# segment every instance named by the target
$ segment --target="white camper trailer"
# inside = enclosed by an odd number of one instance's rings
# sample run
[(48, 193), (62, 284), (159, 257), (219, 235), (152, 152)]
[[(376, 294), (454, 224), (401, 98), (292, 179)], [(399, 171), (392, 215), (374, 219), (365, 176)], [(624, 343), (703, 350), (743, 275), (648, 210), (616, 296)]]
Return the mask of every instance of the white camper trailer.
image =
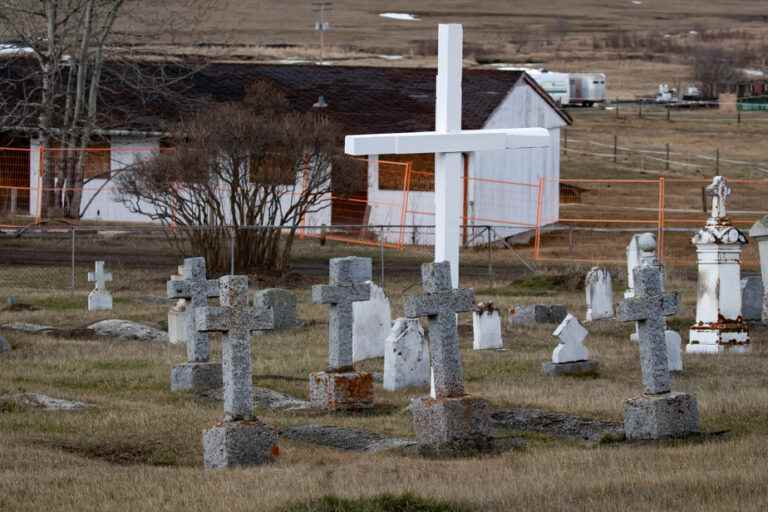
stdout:
[(554, 72), (544, 69), (539, 70), (533, 69), (524, 69), (554, 100), (558, 105), (567, 105), (571, 102), (570, 91), (569, 74), (565, 73)]
[(606, 75), (602, 73), (572, 73), (570, 76), (570, 97), (569, 104), (574, 105), (581, 105), (589, 108), (595, 104), (605, 102), (606, 98)]

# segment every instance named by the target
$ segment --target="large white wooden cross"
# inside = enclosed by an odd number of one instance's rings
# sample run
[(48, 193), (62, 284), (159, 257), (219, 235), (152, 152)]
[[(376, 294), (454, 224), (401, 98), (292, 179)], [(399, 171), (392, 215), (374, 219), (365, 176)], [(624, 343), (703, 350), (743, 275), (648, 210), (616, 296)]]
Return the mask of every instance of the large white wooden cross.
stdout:
[(463, 169), (463, 153), (467, 152), (544, 147), (550, 146), (549, 132), (542, 128), (473, 130), (461, 130), (462, 106), (462, 60), (463, 30), (461, 24), (440, 24), (439, 29), (438, 52), (438, 68), (436, 90), (436, 129), (432, 132), (421, 132), (346, 136), (345, 141), (345, 152), (350, 155), (411, 154), (435, 153), (435, 262), (450, 261), (452, 284), (457, 289), (459, 281), (460, 216), (462, 211), (461, 180)]

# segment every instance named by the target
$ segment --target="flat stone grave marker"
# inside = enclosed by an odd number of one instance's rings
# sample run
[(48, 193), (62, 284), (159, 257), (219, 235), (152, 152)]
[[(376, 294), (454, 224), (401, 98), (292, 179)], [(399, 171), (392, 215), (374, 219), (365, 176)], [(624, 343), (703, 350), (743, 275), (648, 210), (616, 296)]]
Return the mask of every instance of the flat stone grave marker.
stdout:
[(314, 406), (328, 410), (347, 410), (364, 409), (373, 407), (373, 376), (369, 373), (355, 371), (353, 356), (353, 332), (354, 316), (353, 303), (368, 300), (370, 296), (370, 283), (372, 276), (372, 262), (370, 258), (348, 257), (331, 259), (329, 266), (329, 285), (314, 285), (312, 291), (313, 303), (330, 305), (329, 332), (329, 351), (327, 371), (310, 374), (309, 397)]
[(501, 332), (501, 319), (499, 311), (491, 302), (487, 303), (481, 303), (476, 306), (473, 312), (473, 350), (498, 349), (503, 348), (503, 342)]
[(493, 446), (489, 404), (484, 400), (466, 395), (457, 328), (456, 313), (472, 311), (474, 304), (474, 291), (470, 289), (452, 289), (450, 262), (422, 264), (422, 283), (425, 295), (406, 297), (404, 308), (406, 317), (413, 319), (427, 317), (429, 325), (428, 334), (433, 382), (432, 396), (414, 399), (411, 405), (415, 432), (422, 451), (451, 454), (479, 450), (487, 450)]
[[(208, 306), (208, 299), (219, 297), (219, 280), (207, 279), (205, 258), (200, 257), (186, 258), (183, 265), (179, 267), (179, 275), (171, 277), (167, 284), (167, 298), (184, 301), (184, 311), (178, 312), (176, 334), (182, 336), (187, 350), (187, 362), (174, 367), (171, 372), (171, 392), (189, 391), (197, 393), (210, 389), (220, 387), (222, 382), (222, 368), (220, 363), (210, 362), (210, 345), (208, 333), (197, 330), (195, 316), (197, 311)], [(171, 323), (169, 313), (169, 331)]]
[(761, 321), (762, 317), (764, 289), (761, 276), (749, 276), (741, 279), (742, 309), (742, 316), (745, 321)]
[(251, 338), (254, 331), (270, 330), (273, 325), (273, 311), (248, 307), (248, 280), (246, 276), (226, 276), (219, 279), (220, 307), (199, 307), (195, 313), (197, 330), (204, 332), (223, 332), (222, 354), (224, 415), (223, 422), (206, 431), (203, 436), (203, 453), (205, 468), (212, 469), (254, 465), (272, 462), (279, 453), (277, 433), (254, 417), (251, 351)]
[(112, 281), (113, 278), (112, 273), (104, 271), (105, 262), (96, 260), (94, 272), (88, 272), (88, 282), (95, 282), (95, 288), (88, 294), (88, 310), (92, 312), (94, 311), (113, 310), (113, 301), (111, 293), (106, 289), (106, 283)]
[[(625, 435), (630, 440), (681, 437), (699, 432), (699, 418), (698, 405), (695, 397), (685, 393), (672, 392), (665, 334), (665, 316), (671, 316), (678, 311), (678, 295), (664, 293), (664, 277), (659, 265), (651, 264), (655, 258), (646, 258), (634, 272), (635, 296), (624, 300), (619, 307), (619, 319), (623, 321), (635, 321), (638, 325), (641, 366), (645, 391), (643, 396), (626, 401), (624, 413)], [(651, 234), (640, 236), (639, 245), (645, 255), (655, 250), (655, 240)]]
[(611, 274), (606, 268), (594, 267), (588, 273), (585, 280), (585, 286), (587, 307), (586, 320), (588, 322), (613, 318), (614, 314), (613, 294)]
[(395, 322), (385, 343), (385, 352), (383, 385), (384, 389), (391, 391), (413, 387), (425, 387), (430, 385), (429, 351), (423, 328), (417, 319), (398, 318)]
[(256, 292), (253, 297), (253, 305), (258, 308), (271, 309), (274, 311), (275, 323), (275, 330), (281, 330), (294, 328), (300, 326), (301, 322), (297, 318), (297, 299), (295, 294), (289, 290), (278, 288), (268, 288)]
[(370, 281), (371, 293), (368, 301), (353, 302), (353, 362), (385, 356), (385, 342), (392, 328), (391, 309), (390, 302), (383, 289)]

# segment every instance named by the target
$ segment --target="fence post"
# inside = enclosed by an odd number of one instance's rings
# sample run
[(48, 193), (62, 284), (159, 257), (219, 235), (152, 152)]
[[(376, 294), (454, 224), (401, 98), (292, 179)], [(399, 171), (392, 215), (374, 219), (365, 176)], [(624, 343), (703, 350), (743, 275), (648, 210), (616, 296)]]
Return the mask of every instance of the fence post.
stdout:
[(666, 106), (667, 116), (667, 121), (670, 122), (671, 122), (671, 110), (669, 106), (669, 105)]
[(493, 288), (494, 286), (493, 264), (492, 261), (492, 230), (491, 226), (487, 226), (487, 231), (488, 253), (488, 268), (489, 288)]
[(541, 236), (541, 223), (543, 202), (544, 182), (544, 177), (539, 177), (539, 185), (537, 195), (536, 224), (535, 231), (534, 254), (534, 259), (538, 260), (540, 258)]
[(618, 145), (618, 137), (619, 136), (615, 135), (614, 136), (613, 160), (615, 164), (617, 163)]
[(670, 168), (670, 145), (668, 142), (666, 145), (666, 170), (669, 170)]
[(72, 294), (74, 294), (76, 289), (76, 230), (73, 226), (71, 234), (71, 280), (70, 285)]
[(230, 242), (229, 246), (230, 258), (230, 275), (233, 276), (235, 275), (235, 249), (236, 243), (235, 245), (236, 229), (238, 228), (233, 227), (231, 231)]
[(664, 231), (665, 219), (665, 177), (659, 177), (658, 220), (657, 247), (657, 255), (660, 262), (664, 260), (665, 241), (664, 239), (665, 235)]
[(620, 105), (619, 100), (620, 99), (616, 98), (615, 103), (615, 118), (618, 119), (619, 119), (620, 115), (619, 114)]
[(642, 104), (643, 106), (642, 101), (639, 101), (638, 104), (639, 109), (638, 110), (638, 117), (641, 118), (643, 117)]
[(380, 232), (379, 238), (380, 254), (380, 285), (383, 290), (384, 288), (385, 279), (384, 260), (384, 238)]

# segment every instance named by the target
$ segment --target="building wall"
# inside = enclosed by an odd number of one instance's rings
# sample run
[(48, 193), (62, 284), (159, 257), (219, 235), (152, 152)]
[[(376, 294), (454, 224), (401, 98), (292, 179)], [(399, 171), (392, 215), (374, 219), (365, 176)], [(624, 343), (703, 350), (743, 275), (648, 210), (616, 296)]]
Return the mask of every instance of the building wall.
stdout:
[[(513, 89), (484, 125), (488, 129), (543, 127), (548, 129), (551, 141), (549, 147), (528, 149), (474, 152), (469, 157), (468, 224), (479, 227), (468, 230), (468, 242), (472, 244), (487, 242), (487, 234), (482, 225), (505, 226), (494, 230), (493, 239), (498, 239), (531, 229), (536, 223), (538, 186), (540, 178), (544, 178), (541, 219), (543, 224), (556, 223), (559, 217), (560, 137), (560, 129), (567, 124), (529, 85), (522, 83)], [(371, 207), (370, 224), (397, 225), (401, 223), (401, 207), (404, 195), (402, 191), (378, 190), (377, 165), (369, 165), (369, 180), (368, 199)], [(405, 224), (434, 225), (434, 194), (430, 192), (409, 192)], [(404, 242), (428, 245), (434, 244), (433, 229), (426, 229), (414, 235), (409, 230)], [(385, 238), (387, 242), (397, 243), (401, 236), (399, 230), (389, 230)]]
[[(119, 196), (114, 189), (114, 185), (106, 180), (92, 180), (84, 186), (81, 208), (81, 213), (87, 207), (82, 218), (86, 220), (100, 220), (110, 222), (125, 222), (152, 223), (153, 221), (146, 216), (135, 213), (131, 211), (119, 201)], [(155, 138), (141, 138), (113, 137), (111, 141), (111, 169), (113, 173), (146, 158), (151, 158), (159, 148), (159, 140)], [(39, 144), (34, 139), (31, 143), (30, 174), (31, 187), (33, 191), (37, 191), (40, 160)], [(325, 207), (319, 211), (308, 214), (304, 220), (306, 226), (330, 224), (330, 207)], [(287, 210), (290, 206), (293, 196), (292, 191), (286, 186), (286, 192), (281, 199), (283, 210)], [(38, 194), (32, 193), (30, 200), (30, 215), (35, 215), (37, 211)], [(330, 204), (330, 195), (319, 202), (318, 210), (321, 206)]]

